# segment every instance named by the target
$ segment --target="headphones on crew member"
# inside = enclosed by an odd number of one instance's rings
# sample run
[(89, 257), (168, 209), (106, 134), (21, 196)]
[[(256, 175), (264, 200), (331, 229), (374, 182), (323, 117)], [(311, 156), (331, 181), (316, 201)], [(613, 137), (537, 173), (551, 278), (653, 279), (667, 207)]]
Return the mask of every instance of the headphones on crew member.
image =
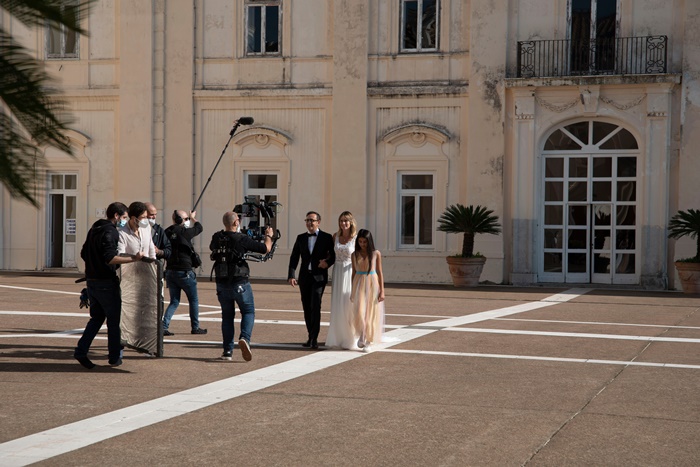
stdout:
[(173, 219), (176, 224), (182, 224), (183, 220), (183, 219), (179, 214), (177, 210), (174, 210), (173, 215)]

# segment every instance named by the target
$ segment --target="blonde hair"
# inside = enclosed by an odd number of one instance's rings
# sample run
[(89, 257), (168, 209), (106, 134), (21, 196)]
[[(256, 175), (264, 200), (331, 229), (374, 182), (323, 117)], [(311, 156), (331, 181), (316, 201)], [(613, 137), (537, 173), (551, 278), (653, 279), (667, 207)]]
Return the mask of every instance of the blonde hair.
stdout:
[[(350, 238), (354, 237), (357, 233), (357, 224), (354, 217), (350, 211), (343, 211), (340, 215), (338, 219), (338, 223), (340, 224), (340, 222), (343, 217), (347, 218), (350, 222)], [(336, 236), (340, 238), (343, 232), (339, 225), (339, 229)]]

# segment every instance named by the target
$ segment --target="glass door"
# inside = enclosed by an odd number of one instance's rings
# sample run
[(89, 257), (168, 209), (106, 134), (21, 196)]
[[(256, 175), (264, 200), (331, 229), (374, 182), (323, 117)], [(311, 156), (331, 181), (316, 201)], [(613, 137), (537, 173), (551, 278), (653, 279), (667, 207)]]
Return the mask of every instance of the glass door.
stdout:
[(567, 125), (554, 131), (546, 142), (543, 154), (543, 206), (540, 242), (542, 246), (539, 278), (541, 282), (593, 283), (608, 284), (636, 284), (639, 279), (638, 263), (641, 252), (637, 251), (639, 232), (637, 225), (637, 146), (634, 137), (626, 130), (614, 124), (592, 121), (584, 121)]
[(618, 0), (570, 0), (569, 23), (570, 45), (570, 67), (572, 74), (597, 74), (614, 71), (617, 28)]
[(77, 190), (77, 174), (49, 174), (48, 233), (48, 246), (46, 266), (50, 268), (59, 268), (76, 267)]

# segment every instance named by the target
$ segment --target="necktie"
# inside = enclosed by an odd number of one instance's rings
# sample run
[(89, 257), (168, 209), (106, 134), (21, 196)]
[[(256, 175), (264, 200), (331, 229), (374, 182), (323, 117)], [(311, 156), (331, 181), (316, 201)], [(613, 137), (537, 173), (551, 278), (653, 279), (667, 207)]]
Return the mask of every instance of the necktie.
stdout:
[(317, 233), (315, 232), (313, 233), (308, 233), (306, 234), (308, 238), (309, 237), (313, 237), (317, 236)]

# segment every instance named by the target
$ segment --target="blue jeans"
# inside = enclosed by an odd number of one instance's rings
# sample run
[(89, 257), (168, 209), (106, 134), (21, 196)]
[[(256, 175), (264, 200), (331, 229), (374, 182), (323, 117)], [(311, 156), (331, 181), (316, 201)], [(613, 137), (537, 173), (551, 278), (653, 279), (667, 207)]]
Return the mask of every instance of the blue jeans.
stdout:
[(191, 324), (191, 330), (199, 329), (198, 308), (198, 299), (196, 275), (193, 270), (186, 271), (172, 270), (166, 270), (165, 275), (170, 296), (170, 303), (166, 310), (163, 322), (163, 329), (167, 331), (171, 320), (180, 302), (181, 291), (185, 291), (189, 304), (189, 313)]
[(121, 292), (119, 283), (115, 280), (87, 280), (87, 286), (90, 303), (89, 313), (90, 317), (82, 336), (79, 340), (74, 352), (75, 357), (86, 357), (93, 341), (103, 324), (107, 320), (108, 353), (110, 362), (116, 362), (120, 357), (123, 348), (120, 341)]
[(223, 347), (224, 351), (233, 351), (234, 345), (234, 324), (235, 306), (237, 303), (241, 314), (241, 321), (240, 338), (250, 342), (252, 330), (254, 325), (255, 309), (253, 293), (250, 283), (247, 281), (234, 284), (223, 284), (217, 283), (217, 297), (222, 309), (222, 323)]

